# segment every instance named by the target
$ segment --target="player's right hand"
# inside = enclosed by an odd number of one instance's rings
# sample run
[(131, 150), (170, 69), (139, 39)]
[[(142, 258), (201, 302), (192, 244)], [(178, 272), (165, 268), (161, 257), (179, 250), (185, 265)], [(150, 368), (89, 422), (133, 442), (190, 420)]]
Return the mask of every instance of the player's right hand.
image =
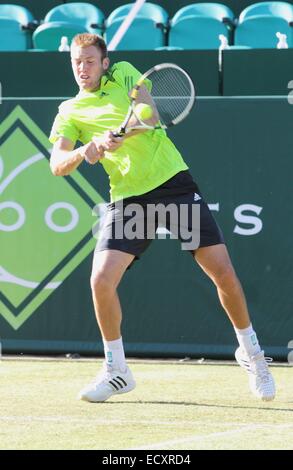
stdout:
[[(121, 137), (115, 137), (112, 131), (108, 131), (103, 134), (102, 139), (102, 145), (104, 149), (105, 150), (109, 152), (114, 152), (123, 144), (123, 140), (125, 140)], [(96, 141), (96, 137), (92, 140)]]
[(104, 152), (105, 150), (101, 142), (99, 142), (97, 138), (95, 141), (92, 141), (85, 145), (83, 147), (82, 155), (87, 163), (92, 164), (92, 165), (96, 163), (102, 158), (104, 157)]

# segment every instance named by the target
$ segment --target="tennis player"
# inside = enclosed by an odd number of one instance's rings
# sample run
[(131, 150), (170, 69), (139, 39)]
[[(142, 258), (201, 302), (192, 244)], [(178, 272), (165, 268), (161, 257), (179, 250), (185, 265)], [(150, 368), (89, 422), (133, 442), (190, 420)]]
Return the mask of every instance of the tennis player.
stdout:
[[(105, 358), (103, 369), (96, 379), (79, 393), (79, 398), (91, 402), (103, 402), (113, 395), (129, 392), (135, 388), (135, 381), (125, 359), (120, 327), (122, 315), (117, 288), (126, 270), (147, 248), (151, 242), (147, 237), (131, 239), (125, 236), (119, 239), (113, 237), (112, 230), (115, 217), (121, 216), (121, 200), (123, 209), (130, 203), (135, 203), (144, 208), (150, 203), (167, 205), (172, 203), (179, 207), (184, 204), (190, 208), (196, 204), (200, 209), (200, 235), (199, 246), (191, 251), (193, 258), (215, 284), (220, 301), (234, 328), (239, 344), (235, 354), (238, 364), (248, 372), (250, 388), (254, 395), (263, 400), (272, 400), (275, 395), (275, 384), (251, 323), (243, 290), (232, 266), (222, 234), (179, 152), (163, 130), (139, 130), (122, 137), (114, 137), (111, 130), (119, 128), (125, 117), (129, 106), (129, 93), (135, 83), (141, 75), (130, 63), (122, 62), (110, 65), (105, 42), (101, 37), (91, 34), (80, 34), (74, 37), (71, 48), (71, 57), (73, 72), (80, 91), (74, 98), (63, 102), (60, 106), (51, 131), (50, 141), (54, 144), (50, 162), (51, 170), (55, 176), (70, 175), (84, 160), (90, 164), (101, 163), (109, 176), (111, 202), (108, 206), (108, 212), (94, 253), (91, 283), (94, 307), (104, 346)], [(77, 141), (83, 142), (82, 146), (75, 148)], [(119, 217), (123, 224), (127, 218)]]

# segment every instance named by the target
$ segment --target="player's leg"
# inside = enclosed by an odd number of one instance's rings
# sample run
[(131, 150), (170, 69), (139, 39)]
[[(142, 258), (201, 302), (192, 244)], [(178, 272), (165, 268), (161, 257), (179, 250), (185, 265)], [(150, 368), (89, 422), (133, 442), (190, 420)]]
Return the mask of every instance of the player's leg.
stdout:
[(213, 246), (203, 247), (196, 250), (194, 257), (197, 262), (214, 283), (217, 289), (218, 295), (221, 303), (235, 328), (240, 329), (244, 329), (248, 328), (250, 324), (250, 320), (245, 297), (240, 283), (237, 277), (225, 245), (223, 244), (219, 244)]
[(128, 253), (117, 250), (105, 250), (95, 252), (93, 260), (91, 279), (91, 285), (93, 300), (97, 321), (103, 338), (107, 341), (114, 341), (121, 337), (121, 332), (120, 328), (122, 317), (121, 308), (117, 292), (117, 288), (124, 273), (133, 260), (135, 256)]
[(95, 251), (91, 280), (91, 286), (96, 316), (103, 340), (105, 355), (105, 360), (102, 372), (98, 376), (92, 383), (80, 392), (79, 398), (87, 401), (98, 402), (104, 401), (114, 394), (130, 392), (135, 386), (135, 382), (129, 369), (126, 363), (120, 328), (121, 324), (122, 314), (119, 300), (117, 292), (117, 288), (122, 277), (125, 271), (134, 259), (134, 255), (117, 250)]
[(220, 301), (231, 321), (235, 330), (240, 347), (236, 350), (236, 359), (241, 366), (246, 369), (249, 374), (250, 386), (252, 392), (259, 398), (266, 400), (272, 400), (275, 395), (275, 390), (274, 381), (268, 369), (264, 354), (259, 345), (256, 334), (251, 324), (243, 290), (234, 270), (227, 250), (225, 244), (218, 244), (213, 246), (201, 247), (195, 251), (194, 257), (197, 262), (214, 283), (216, 287)]
[[(94, 257), (91, 279), (91, 286), (96, 316), (101, 333), (104, 345), (105, 359), (103, 371), (94, 382), (80, 393), (79, 398), (94, 402), (104, 401), (112, 395), (131, 391), (135, 386), (135, 382), (129, 369), (126, 364), (120, 327), (122, 316), (120, 304), (117, 292), (117, 288), (126, 270), (134, 260), (139, 258), (152, 242), (145, 237), (137, 239), (129, 236), (125, 228), (127, 223), (132, 217), (126, 214), (127, 200), (123, 202), (108, 205), (107, 212), (99, 230), (99, 235)], [(146, 226), (146, 214), (143, 210), (139, 212), (139, 222)], [(139, 198), (130, 202), (140, 204)]]

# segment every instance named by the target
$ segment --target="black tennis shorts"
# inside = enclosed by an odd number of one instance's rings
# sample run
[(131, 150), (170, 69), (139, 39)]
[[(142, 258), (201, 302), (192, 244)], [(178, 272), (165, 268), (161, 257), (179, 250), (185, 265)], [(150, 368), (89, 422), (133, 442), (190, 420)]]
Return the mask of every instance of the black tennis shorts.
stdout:
[(142, 195), (130, 197), (118, 202), (108, 204), (106, 213), (101, 222), (98, 234), (98, 240), (95, 251), (116, 250), (132, 254), (138, 259), (148, 247), (154, 238), (178, 238), (181, 242), (182, 249), (193, 253), (197, 248), (225, 243), (223, 235), (212, 214), (207, 204), (204, 200), (197, 185), (188, 171), (182, 171), (159, 187)]

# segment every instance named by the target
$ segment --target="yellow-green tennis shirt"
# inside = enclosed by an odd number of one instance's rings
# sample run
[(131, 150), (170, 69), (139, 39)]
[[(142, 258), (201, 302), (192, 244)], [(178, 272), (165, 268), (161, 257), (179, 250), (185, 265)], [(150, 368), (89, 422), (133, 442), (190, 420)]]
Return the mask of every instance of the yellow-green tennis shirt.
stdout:
[[(93, 92), (81, 91), (72, 99), (62, 102), (52, 128), (49, 140), (53, 143), (60, 137), (66, 137), (75, 144), (78, 140), (85, 144), (91, 141), (94, 136), (99, 137), (107, 131), (119, 128), (125, 118), (130, 102), (128, 93), (141, 75), (129, 62), (120, 62), (113, 65), (102, 78), (100, 88)], [(109, 176), (111, 202), (132, 196), (143, 194), (159, 186), (179, 172), (188, 168), (179, 152), (163, 130), (151, 130), (125, 139), (121, 147), (114, 152), (105, 152), (105, 157), (100, 161)]]

